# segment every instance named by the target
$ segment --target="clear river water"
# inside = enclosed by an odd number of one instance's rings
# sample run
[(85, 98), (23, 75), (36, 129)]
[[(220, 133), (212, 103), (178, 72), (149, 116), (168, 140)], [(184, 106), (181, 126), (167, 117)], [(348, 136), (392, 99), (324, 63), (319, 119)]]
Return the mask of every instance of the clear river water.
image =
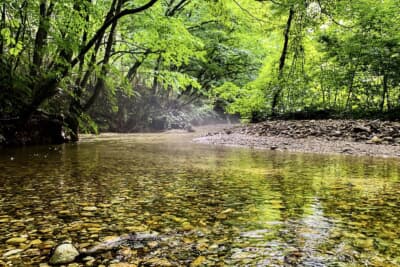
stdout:
[(106, 252), (87, 259), (79, 259), (69, 266), (189, 266), (400, 266), (400, 161), (393, 159), (290, 153), (196, 144), (190, 142), (194, 134), (178, 133), (86, 136), (77, 144), (7, 149), (0, 150), (0, 266), (47, 266), (52, 247), (63, 242), (71, 242), (81, 251), (111, 236), (119, 236), (127, 233), (153, 231), (160, 235), (161, 239)]

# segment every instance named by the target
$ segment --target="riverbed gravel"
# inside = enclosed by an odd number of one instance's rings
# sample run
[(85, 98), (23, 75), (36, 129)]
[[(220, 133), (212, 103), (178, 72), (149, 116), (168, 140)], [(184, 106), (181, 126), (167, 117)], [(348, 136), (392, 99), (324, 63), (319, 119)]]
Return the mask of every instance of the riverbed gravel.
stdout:
[(234, 146), (283, 151), (315, 153), (330, 154), (341, 154), (382, 157), (387, 157), (400, 158), (400, 123), (376, 120), (302, 120), (288, 121), (276, 120), (253, 124), (228, 126), (221, 130), (208, 132), (193, 140), (198, 143)]

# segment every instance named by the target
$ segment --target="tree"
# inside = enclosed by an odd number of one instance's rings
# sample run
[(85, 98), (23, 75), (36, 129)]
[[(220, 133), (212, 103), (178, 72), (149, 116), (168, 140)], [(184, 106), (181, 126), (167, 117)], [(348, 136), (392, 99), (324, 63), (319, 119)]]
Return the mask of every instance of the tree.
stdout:
[(311, 112), (315, 110), (326, 109), (348, 116), (368, 116), (397, 109), (399, 105), (398, 81), (399, 51), (399, 33), (393, 30), (393, 26), (398, 25), (398, 1), (372, 2), (367, 0), (355, 3), (350, 1), (292, 1), (262, 1), (272, 16), (272, 21), (279, 24), (281, 28), (269, 27), (268, 38), (270, 45), (266, 48), (268, 52), (257, 79), (232, 91), (232, 94), (227, 94), (225, 86), (224, 95), (230, 98), (229, 112), (241, 112), (244, 117), (251, 119), (258, 113), (264, 118), (269, 114), (275, 115), (287, 112)]
[[(133, 5), (131, 1), (119, 0), (108, 1), (95, 5), (88, 0), (76, 1), (65, 1), (58, 3), (51, 0), (41, 0), (39, 1), (4, 1), (2, 6), (1, 37), (0, 41), (2, 69), (8, 70), (2, 72), (2, 86), (8, 86), (1, 89), (1, 107), (13, 107), (12, 109), (2, 108), (3, 116), (16, 118), (18, 122), (18, 128), (23, 126), (33, 113), (59, 93), (72, 94), (63, 83), (68, 81), (72, 76), (77, 64), (80, 63), (82, 70), (86, 56), (93, 52), (94, 47), (99, 51), (102, 40), (107, 30), (111, 27), (109, 34), (109, 41), (105, 47), (106, 54), (110, 53), (114, 42), (111, 37), (114, 33), (117, 22), (124, 17), (141, 12), (153, 6), (158, 0), (150, 0), (138, 6)], [(102, 74), (106, 73), (107, 59), (103, 63)], [(28, 24), (28, 20), (33, 22)], [(89, 67), (94, 68), (93, 64)]]

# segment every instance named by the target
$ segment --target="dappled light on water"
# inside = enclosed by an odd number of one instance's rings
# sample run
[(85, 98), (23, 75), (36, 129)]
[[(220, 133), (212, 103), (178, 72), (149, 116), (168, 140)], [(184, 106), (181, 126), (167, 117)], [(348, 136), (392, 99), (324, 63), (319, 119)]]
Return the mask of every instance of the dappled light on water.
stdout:
[(147, 266), (223, 266), (400, 266), (399, 194), (400, 186), (398, 160), (288, 153), (208, 146), (190, 143), (193, 134), (176, 132), (164, 134), (105, 135), (98, 137), (85, 136), (80, 143), (51, 147), (38, 147), (4, 150), (0, 157), (0, 264), (33, 265), (47, 262), (52, 247), (68, 239), (80, 249), (89, 247), (109, 236), (116, 236), (132, 232), (153, 231), (160, 233), (161, 239), (130, 247), (128, 251), (114, 251), (96, 256), (95, 263), (105, 265), (118, 261)]

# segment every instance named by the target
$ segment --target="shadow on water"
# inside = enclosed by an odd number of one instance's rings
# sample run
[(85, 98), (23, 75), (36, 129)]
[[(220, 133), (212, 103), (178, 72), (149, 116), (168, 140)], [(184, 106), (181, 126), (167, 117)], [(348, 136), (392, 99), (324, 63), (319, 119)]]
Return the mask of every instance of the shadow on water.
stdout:
[[(399, 189), (399, 163), (394, 160), (341, 156), (325, 156), (309, 154), (296, 154), (191, 144), (191, 134), (162, 134), (108, 135), (97, 137), (85, 137), (81, 143), (50, 147), (35, 147), (1, 151), (0, 163), (0, 264), (33, 265), (47, 261), (51, 248), (61, 241), (70, 240), (82, 249), (106, 237), (136, 231), (156, 231), (167, 237), (156, 244), (133, 249), (132, 255), (118, 259), (138, 264), (157, 259), (163, 259), (173, 265), (187, 266), (193, 261), (207, 265), (246, 266), (400, 266)], [(96, 262), (106, 264), (114, 260), (115, 255), (101, 255)], [(12, 237), (20, 237), (20, 242), (11, 242)]]

